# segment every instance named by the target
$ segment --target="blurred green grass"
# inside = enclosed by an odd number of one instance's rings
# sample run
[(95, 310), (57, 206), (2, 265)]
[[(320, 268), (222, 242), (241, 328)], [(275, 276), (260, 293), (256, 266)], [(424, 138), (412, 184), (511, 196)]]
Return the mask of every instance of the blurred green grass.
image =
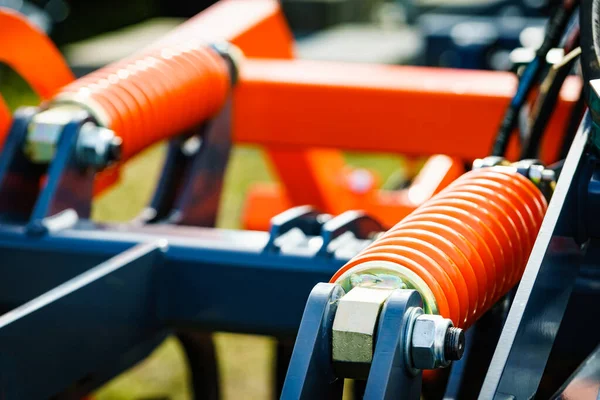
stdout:
[[(227, 400), (272, 398), (272, 374), (274, 343), (271, 338), (255, 336), (224, 333), (216, 333), (214, 337), (217, 350), (223, 398)], [(188, 373), (182, 351), (176, 339), (170, 337), (150, 357), (127, 372), (111, 381), (98, 391), (95, 396), (97, 400), (112, 400), (166, 398), (174, 400), (191, 400), (188, 385)], [(94, 201), (92, 218), (103, 221), (125, 221), (135, 216), (147, 203), (152, 192), (161, 167), (161, 160), (164, 156), (165, 146), (158, 143), (128, 162), (122, 172), (121, 183)], [(223, 228), (238, 228), (245, 194), (252, 183), (270, 181), (275, 179), (260, 149), (252, 147), (235, 147), (228, 167), (217, 225)], [(0, 91), (12, 109), (24, 105), (35, 105), (40, 101), (31, 92), (27, 85), (11, 71), (0, 69)], [(401, 166), (401, 160), (394, 156), (352, 154), (347, 157), (350, 165), (375, 170), (384, 181)]]

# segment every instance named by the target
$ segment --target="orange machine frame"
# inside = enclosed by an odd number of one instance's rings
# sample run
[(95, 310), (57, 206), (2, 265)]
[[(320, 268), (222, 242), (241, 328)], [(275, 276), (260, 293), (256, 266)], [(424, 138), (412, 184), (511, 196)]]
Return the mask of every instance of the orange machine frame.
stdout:
[[(168, 44), (191, 35), (209, 42), (229, 41), (241, 49), (247, 58), (240, 65), (239, 81), (234, 92), (233, 128), (235, 142), (264, 145), (280, 179), (280, 186), (256, 187), (249, 194), (244, 215), (245, 228), (266, 229), (272, 216), (293, 205), (311, 204), (327, 212), (336, 214), (350, 208), (361, 208), (390, 225), (410, 212), (462, 173), (464, 162), (487, 155), (502, 114), (515, 89), (516, 77), (507, 73), (390, 66), (331, 63), (293, 60), (293, 40), (276, 0), (222, 0), (152, 45)], [(10, 65), (26, 79), (43, 98), (47, 98), (74, 78), (54, 46), (43, 34), (12, 12), (2, 12), (0, 16), (0, 60)], [(374, 184), (357, 191), (351, 187), (341, 150), (384, 152), (414, 156), (445, 154), (431, 159), (410, 188), (402, 191), (379, 191)], [(579, 95), (581, 83), (574, 77), (566, 82), (542, 147), (542, 158), (547, 162), (556, 158), (563, 128), (572, 106)], [(10, 119), (5, 105), (0, 97), (0, 132), (6, 132)], [(518, 144), (513, 139), (508, 157), (516, 156)], [(43, 58), (44, 68), (37, 68)], [(20, 37), (17, 45), (14, 36)]]
[[(431, 68), (332, 63), (305, 61), (246, 60), (241, 69), (240, 81), (235, 93), (234, 136), (237, 143), (258, 143), (289, 152), (316, 146), (352, 151), (356, 150), (414, 155), (445, 154), (453, 158), (451, 163), (437, 163), (439, 176), (427, 169), (422, 173), (428, 178), (415, 180), (416, 186), (402, 191), (391, 192), (370, 190), (366, 193), (354, 193), (349, 189), (344, 168), (323, 167), (319, 172), (323, 180), (330, 179), (325, 189), (330, 191), (330, 200), (324, 210), (335, 214), (350, 208), (364, 209), (390, 227), (460, 174), (463, 163), (488, 154), (503, 113), (515, 90), (516, 80), (513, 74), (500, 72), (455, 70)], [(271, 216), (298, 203), (288, 196), (288, 185), (284, 183), (285, 187), (260, 185), (250, 192), (243, 217), (245, 228), (266, 229)], [(542, 145), (542, 160), (549, 162), (556, 160), (564, 128), (572, 107), (580, 94), (581, 84), (579, 78), (569, 78), (565, 84)], [(423, 191), (430, 196), (413, 196), (423, 182), (439, 182), (439, 186)], [(508, 158), (515, 158), (519, 152), (516, 136), (510, 144)]]

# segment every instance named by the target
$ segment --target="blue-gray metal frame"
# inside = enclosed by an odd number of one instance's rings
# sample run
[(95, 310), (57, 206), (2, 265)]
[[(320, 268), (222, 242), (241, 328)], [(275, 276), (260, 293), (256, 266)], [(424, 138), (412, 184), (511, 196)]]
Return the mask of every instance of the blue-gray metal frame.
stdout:
[(586, 252), (587, 235), (586, 228), (586, 200), (588, 196), (588, 185), (594, 166), (593, 159), (586, 154), (591, 128), (591, 119), (587, 116), (575, 138), (563, 168), (543, 223), (517, 291), (480, 394), (480, 399), (528, 399), (534, 397), (541, 380), (560, 325)]

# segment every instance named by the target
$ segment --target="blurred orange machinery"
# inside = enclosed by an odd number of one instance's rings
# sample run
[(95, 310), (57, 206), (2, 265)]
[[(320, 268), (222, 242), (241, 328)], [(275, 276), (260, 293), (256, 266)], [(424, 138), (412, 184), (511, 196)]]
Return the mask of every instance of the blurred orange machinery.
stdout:
[[(233, 90), (233, 133), (235, 143), (262, 145), (279, 180), (279, 184), (258, 184), (250, 189), (244, 209), (243, 224), (246, 229), (267, 230), (271, 217), (295, 205), (310, 204), (328, 213), (337, 214), (349, 209), (363, 209), (389, 227), (412, 211), (463, 173), (465, 163), (487, 153), (502, 114), (514, 91), (516, 80), (512, 74), (499, 72), (447, 70), (414, 67), (327, 63), (294, 59), (293, 40), (276, 0), (224, 0), (182, 25), (140, 54), (97, 72), (97, 78), (126, 63), (131, 65), (151, 53), (152, 49), (178, 43), (179, 38), (193, 36), (209, 43), (226, 41), (240, 48), (245, 57), (238, 64), (238, 79)], [(60, 54), (43, 34), (11, 12), (1, 11), (0, 16), (0, 59), (21, 75), (43, 99), (59, 98), (67, 92), (73, 76)], [(440, 154), (429, 159), (408, 188), (400, 190), (379, 190), (377, 178), (371, 172), (347, 168), (342, 151), (384, 152), (412, 156)], [(132, 119), (153, 112), (153, 103), (167, 102), (157, 90), (151, 95), (144, 91), (144, 100), (124, 101), (124, 95), (108, 98), (106, 107), (113, 111), (111, 122), (125, 127), (136, 126), (127, 132), (116, 131), (124, 140), (125, 160), (152, 143), (180, 134), (181, 130), (167, 129), (152, 135)], [(562, 131), (571, 108), (578, 96), (581, 85), (575, 77), (565, 85), (542, 147), (542, 158), (548, 163), (556, 158)], [(224, 69), (213, 65), (207, 72), (211, 77), (182, 88), (176, 95), (184, 99), (199, 91), (208, 91), (215, 106), (195, 114), (190, 110), (189, 128), (215, 113), (227, 95), (227, 85), (215, 86), (215, 76), (225, 77)], [(100, 174), (97, 183), (98, 191), (114, 183), (119, 168), (112, 168)], [(10, 122), (10, 114), (0, 96), (0, 132), (5, 136)], [(160, 107), (163, 114), (152, 115), (155, 121), (166, 120), (180, 109)], [(514, 140), (510, 147), (509, 158), (516, 156), (519, 144)], [(80, 80), (73, 91), (79, 90), (94, 79), (93, 73), (90, 80)], [(208, 54), (203, 62), (210, 63), (212, 59)]]

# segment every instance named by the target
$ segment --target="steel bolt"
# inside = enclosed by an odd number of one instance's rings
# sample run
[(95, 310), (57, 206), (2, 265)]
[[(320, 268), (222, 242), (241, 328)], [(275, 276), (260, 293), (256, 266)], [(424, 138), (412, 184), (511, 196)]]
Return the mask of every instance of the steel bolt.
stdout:
[(77, 144), (76, 151), (78, 162), (82, 165), (101, 169), (120, 159), (121, 155), (122, 139), (115, 135), (114, 131), (95, 125), (94, 123), (88, 122), (81, 127)]
[(410, 341), (412, 364), (414, 368), (421, 369), (433, 369), (447, 367), (451, 361), (457, 360), (461, 358), (464, 351), (464, 343), (465, 339), (462, 329), (454, 328), (451, 320), (444, 318), (440, 315), (422, 314), (417, 317), (414, 322), (412, 332), (412, 336)]
[(122, 138), (115, 136), (109, 142), (107, 146), (107, 161), (110, 163), (120, 160), (122, 153)]
[(450, 327), (446, 333), (444, 347), (444, 358), (449, 361), (453, 361), (460, 360), (464, 352), (465, 342), (465, 337), (464, 332), (461, 328)]

